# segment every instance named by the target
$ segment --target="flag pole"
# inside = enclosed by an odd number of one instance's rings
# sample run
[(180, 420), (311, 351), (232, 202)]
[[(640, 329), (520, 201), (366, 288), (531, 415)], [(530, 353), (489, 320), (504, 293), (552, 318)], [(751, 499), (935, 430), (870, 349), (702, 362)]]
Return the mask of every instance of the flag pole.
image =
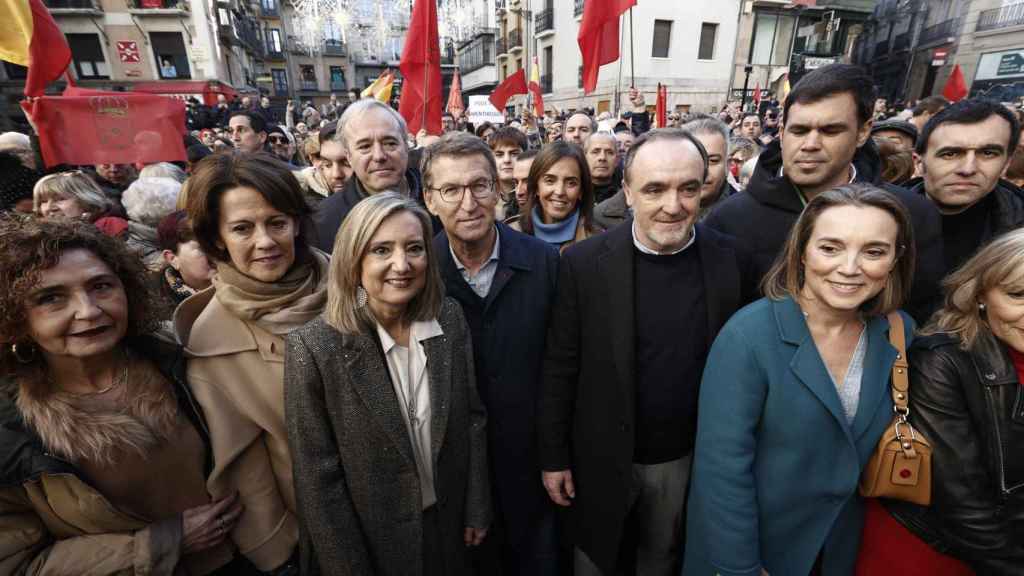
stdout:
[(636, 88), (635, 79), (635, 61), (634, 38), (633, 9), (632, 5), (629, 10), (630, 30), (630, 50), (631, 54), (630, 58), (631, 62), (631, 88)]
[[(618, 75), (615, 90), (615, 108), (617, 117), (621, 112), (621, 86), (623, 66), (623, 58), (619, 57)], [(624, 37), (620, 35), (620, 42), (619, 53), (621, 54), (623, 50)], [(620, 14), (620, 20), (623, 18)]]

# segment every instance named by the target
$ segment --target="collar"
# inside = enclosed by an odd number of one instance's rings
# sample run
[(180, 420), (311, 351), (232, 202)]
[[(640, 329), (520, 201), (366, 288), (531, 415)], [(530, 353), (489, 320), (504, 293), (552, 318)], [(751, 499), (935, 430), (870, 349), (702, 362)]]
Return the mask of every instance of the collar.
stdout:
[[(435, 318), (427, 321), (415, 321), (411, 324), (409, 337), (410, 341), (420, 343), (426, 340), (434, 337), (443, 335), (443, 330)], [(377, 331), (384, 353), (386, 356), (397, 344), (387, 331), (378, 323), (376, 323)]]
[[(495, 240), (492, 252), (486, 263), (495, 262), (499, 260), (499, 250), (501, 241), (499, 232), (496, 225), (495, 228)], [(455, 253), (449, 240), (449, 250), (452, 256), (454, 262), (457, 269), (461, 271), (466, 269)]]
[(634, 219), (631, 225), (633, 244), (641, 253), (654, 256), (666, 256), (678, 254), (682, 252), (694, 244), (696, 236), (696, 226), (692, 226), (690, 238), (686, 244), (681, 248), (672, 252), (664, 253), (653, 250), (649, 248), (640, 241), (637, 235), (636, 224), (636, 220)]
[[(849, 166), (850, 170), (850, 178), (847, 184), (852, 184), (857, 180), (858, 174), (855, 164), (852, 161)], [(794, 189), (796, 189), (800, 200), (803, 206), (806, 206), (808, 202), (800, 188), (793, 184)], [(784, 170), (784, 165), (781, 165), (778, 171), (778, 177), (785, 177)]]

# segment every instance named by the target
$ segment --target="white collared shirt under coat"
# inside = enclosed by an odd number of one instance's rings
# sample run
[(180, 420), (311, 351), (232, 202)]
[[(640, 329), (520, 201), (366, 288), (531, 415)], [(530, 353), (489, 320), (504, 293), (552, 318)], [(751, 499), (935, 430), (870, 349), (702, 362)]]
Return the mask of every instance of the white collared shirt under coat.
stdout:
[[(377, 330), (386, 360), (392, 383), (410, 439), (420, 481), (423, 510), (430, 507), (437, 501), (434, 485), (433, 464), (431, 441), (431, 423), (432, 415), (429, 376), (426, 353), (422, 344), (424, 340), (444, 334), (437, 320), (412, 322), (409, 331), (409, 347), (403, 347), (397, 344), (384, 328), (377, 324)], [(415, 406), (415, 421), (412, 417), (410, 406)]]

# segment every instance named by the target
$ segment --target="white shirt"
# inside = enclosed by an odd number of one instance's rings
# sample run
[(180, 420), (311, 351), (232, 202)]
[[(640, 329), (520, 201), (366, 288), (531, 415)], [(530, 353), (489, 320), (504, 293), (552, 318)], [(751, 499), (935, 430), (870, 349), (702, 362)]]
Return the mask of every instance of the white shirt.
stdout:
[(468, 270), (459, 259), (450, 245), (449, 248), (455, 264), (464, 279), (473, 291), (481, 298), (486, 298), (490, 290), (493, 280), (498, 268), (499, 256), (500, 237), (496, 229), (495, 243), (491, 254), (487, 262), (478, 271), (476, 275), (471, 275)]
[(632, 234), (634, 246), (642, 253), (655, 256), (668, 255), (672, 255), (680, 253), (694, 244), (696, 228), (695, 227), (691, 228), (691, 233), (690, 238), (686, 244), (681, 248), (669, 253), (661, 253), (649, 248), (641, 242), (637, 234), (636, 220), (634, 218), (632, 225)]
[(432, 415), (430, 389), (426, 354), (421, 341), (444, 334), (437, 320), (413, 322), (410, 328), (409, 348), (398, 345), (378, 322), (377, 329), (400, 408), (410, 439), (421, 485), (422, 510), (436, 503), (431, 443), (431, 423)]

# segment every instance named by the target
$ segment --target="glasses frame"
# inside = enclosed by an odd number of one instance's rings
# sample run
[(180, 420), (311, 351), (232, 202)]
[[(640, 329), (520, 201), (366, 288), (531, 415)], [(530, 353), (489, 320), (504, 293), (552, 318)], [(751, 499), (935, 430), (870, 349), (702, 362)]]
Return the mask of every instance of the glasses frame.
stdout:
[[(461, 203), (463, 200), (468, 190), (475, 200), (484, 200), (490, 197), (495, 191), (495, 181), (490, 179), (484, 179), (465, 185), (456, 185), (446, 186), (444, 189), (435, 187), (429, 187), (430, 190), (438, 194), (442, 201), (451, 204)], [(471, 189), (476, 185), (486, 183), (486, 193), (479, 195)], [(458, 195), (452, 198), (446, 198), (444, 192), (447, 189), (458, 189)]]

